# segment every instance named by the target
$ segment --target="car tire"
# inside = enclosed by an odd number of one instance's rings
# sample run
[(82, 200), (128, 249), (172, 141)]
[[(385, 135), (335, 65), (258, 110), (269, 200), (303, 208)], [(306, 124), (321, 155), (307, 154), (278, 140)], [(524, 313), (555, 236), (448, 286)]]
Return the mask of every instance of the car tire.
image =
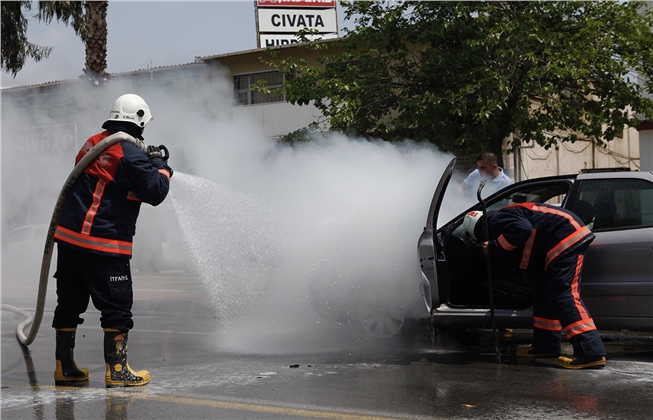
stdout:
[(360, 327), (367, 337), (378, 339), (387, 339), (401, 335), (407, 330), (408, 316), (405, 305), (402, 303), (396, 302), (391, 299), (383, 299), (370, 298), (366, 299), (360, 299), (357, 305), (357, 321)]

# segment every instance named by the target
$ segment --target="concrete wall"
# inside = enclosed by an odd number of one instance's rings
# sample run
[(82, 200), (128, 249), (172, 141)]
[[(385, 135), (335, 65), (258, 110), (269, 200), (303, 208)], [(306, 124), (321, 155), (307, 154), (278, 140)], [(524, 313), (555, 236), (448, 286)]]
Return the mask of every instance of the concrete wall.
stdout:
[[(599, 147), (587, 141), (578, 141), (574, 144), (563, 143), (554, 148), (547, 150), (539, 146), (525, 146), (515, 154), (504, 156), (504, 167), (513, 180), (519, 180), (545, 176), (573, 173), (577, 173), (583, 168), (627, 167), (633, 170), (639, 170), (639, 135), (636, 129), (628, 129), (623, 132), (623, 138), (616, 138), (608, 144), (607, 148)], [(252, 122), (259, 123), (268, 137), (282, 136), (317, 121), (321, 113), (313, 106), (296, 106), (278, 102), (275, 103), (233, 107), (233, 118), (250, 118)], [(221, 69), (231, 78), (235, 75), (270, 70), (269, 66), (263, 61), (272, 59), (264, 49), (242, 52), (201, 58), (203, 61)], [(287, 46), (280, 49), (278, 60), (294, 56), (313, 62), (320, 53), (296, 47)], [(332, 48), (327, 53), (336, 53), (336, 49)]]
[(276, 103), (241, 106), (237, 106), (233, 108), (233, 119), (246, 119), (250, 122), (259, 124), (263, 129), (265, 133), (268, 137), (279, 137), (307, 126), (313, 122), (317, 122), (321, 112), (311, 104), (304, 106), (296, 106), (283, 102)]
[(646, 171), (653, 171), (653, 128), (650, 129), (639, 131), (640, 148), (641, 158), (641, 170)]
[(573, 143), (568, 142), (560, 143), (555, 147), (545, 149), (538, 145), (524, 145), (512, 156), (511, 164), (515, 165), (513, 180), (517, 181), (539, 177), (576, 173), (583, 169), (600, 168), (625, 167), (634, 170), (640, 170), (640, 158), (639, 135), (638, 131), (632, 127), (623, 131), (623, 137), (618, 137), (608, 143), (606, 147), (598, 146), (594, 143), (587, 140), (580, 140)]

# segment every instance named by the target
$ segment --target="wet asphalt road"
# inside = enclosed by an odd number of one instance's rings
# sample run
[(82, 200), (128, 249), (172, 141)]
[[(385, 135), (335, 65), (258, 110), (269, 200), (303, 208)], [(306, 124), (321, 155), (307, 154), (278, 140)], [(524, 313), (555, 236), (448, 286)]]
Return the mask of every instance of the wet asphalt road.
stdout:
[[(221, 342), (220, 325), (205, 305), (204, 296), (192, 277), (165, 276), (136, 278), (134, 311), (136, 326), (130, 335), (129, 349), (130, 365), (135, 369), (149, 369), (153, 381), (145, 387), (125, 389), (105, 389), (103, 380), (102, 337), (97, 311), (91, 308), (78, 330), (75, 357), (78, 364), (90, 368), (91, 379), (85, 388), (54, 387), (54, 331), (50, 328), (55, 292), (50, 285), (44, 319), (35, 342), (24, 352), (14, 335), (21, 316), (2, 310), (1, 418), (5, 419), (292, 419), (296, 418), (357, 419), (393, 418), (410, 419), (651, 419), (653, 411), (653, 337), (625, 332), (603, 334), (610, 358), (604, 370), (570, 371), (555, 367), (555, 359), (521, 360), (505, 355), (497, 364), (490, 332), (476, 330), (459, 337), (438, 335), (433, 346), (427, 331), (423, 329), (393, 342), (362, 339), (344, 340), (340, 346), (295, 346), (292, 340), (278, 337), (274, 342), (262, 332), (260, 341), (250, 345), (251, 351), (237, 351)], [(33, 311), (36, 289), (28, 283), (2, 283), (2, 303)], [(510, 355), (517, 345), (528, 344), (529, 330), (501, 334), (501, 351)]]

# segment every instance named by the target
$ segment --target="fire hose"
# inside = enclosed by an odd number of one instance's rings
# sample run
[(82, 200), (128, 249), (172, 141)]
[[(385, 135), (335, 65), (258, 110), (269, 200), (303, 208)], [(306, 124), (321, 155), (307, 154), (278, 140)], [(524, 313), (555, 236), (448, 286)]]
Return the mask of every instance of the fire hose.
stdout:
[[(118, 132), (105, 138), (88, 151), (84, 157), (76, 164), (64, 184), (55, 205), (47, 234), (40, 272), (40, 276), (35, 313), (33, 318), (28, 312), (10, 305), (2, 304), (0, 309), (14, 312), (27, 318), (18, 325), (16, 332), (17, 338), (21, 344), (28, 346), (33, 342), (38, 332), (42, 319), (44, 310), (47, 291), (48, 278), (54, 246), (54, 235), (58, 224), (61, 211), (68, 193), (79, 177), (90, 163), (94, 160), (105, 150), (112, 145), (121, 141), (126, 141), (143, 150), (145, 146), (142, 142), (123, 132)], [(32, 325), (27, 337), (24, 332), (25, 327), (31, 323)]]
[[(492, 283), (492, 269), (489, 255), (486, 259), (486, 268), (488, 284), (489, 301), (491, 325), (496, 358), (497, 363), (501, 364), (501, 354), (499, 348), (498, 341), (495, 318), (495, 308), (493, 296), (494, 294)], [(483, 227), (484, 231), (484, 236), (489, 239), (489, 231), (486, 201), (481, 197), (481, 192), (487, 181), (482, 180), (477, 191), (477, 200), (481, 203), (484, 216), (484, 223)]]

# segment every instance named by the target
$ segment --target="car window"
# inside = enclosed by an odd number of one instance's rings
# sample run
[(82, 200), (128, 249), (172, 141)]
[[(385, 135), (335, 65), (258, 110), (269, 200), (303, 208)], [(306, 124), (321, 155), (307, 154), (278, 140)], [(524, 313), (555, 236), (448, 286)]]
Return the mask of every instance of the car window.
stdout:
[(532, 202), (549, 204), (554, 205), (561, 205), (565, 198), (570, 188), (570, 184), (566, 182), (555, 182), (557, 183), (535, 184), (528, 184), (509, 191), (506, 195), (496, 202), (488, 205), (488, 210), (498, 210), (505, 206), (520, 203)]
[(653, 226), (653, 183), (639, 179), (598, 179), (594, 180), (585, 180), (580, 184), (578, 201), (575, 207), (580, 203), (593, 211), (593, 216), (587, 225), (594, 231), (611, 230)]

